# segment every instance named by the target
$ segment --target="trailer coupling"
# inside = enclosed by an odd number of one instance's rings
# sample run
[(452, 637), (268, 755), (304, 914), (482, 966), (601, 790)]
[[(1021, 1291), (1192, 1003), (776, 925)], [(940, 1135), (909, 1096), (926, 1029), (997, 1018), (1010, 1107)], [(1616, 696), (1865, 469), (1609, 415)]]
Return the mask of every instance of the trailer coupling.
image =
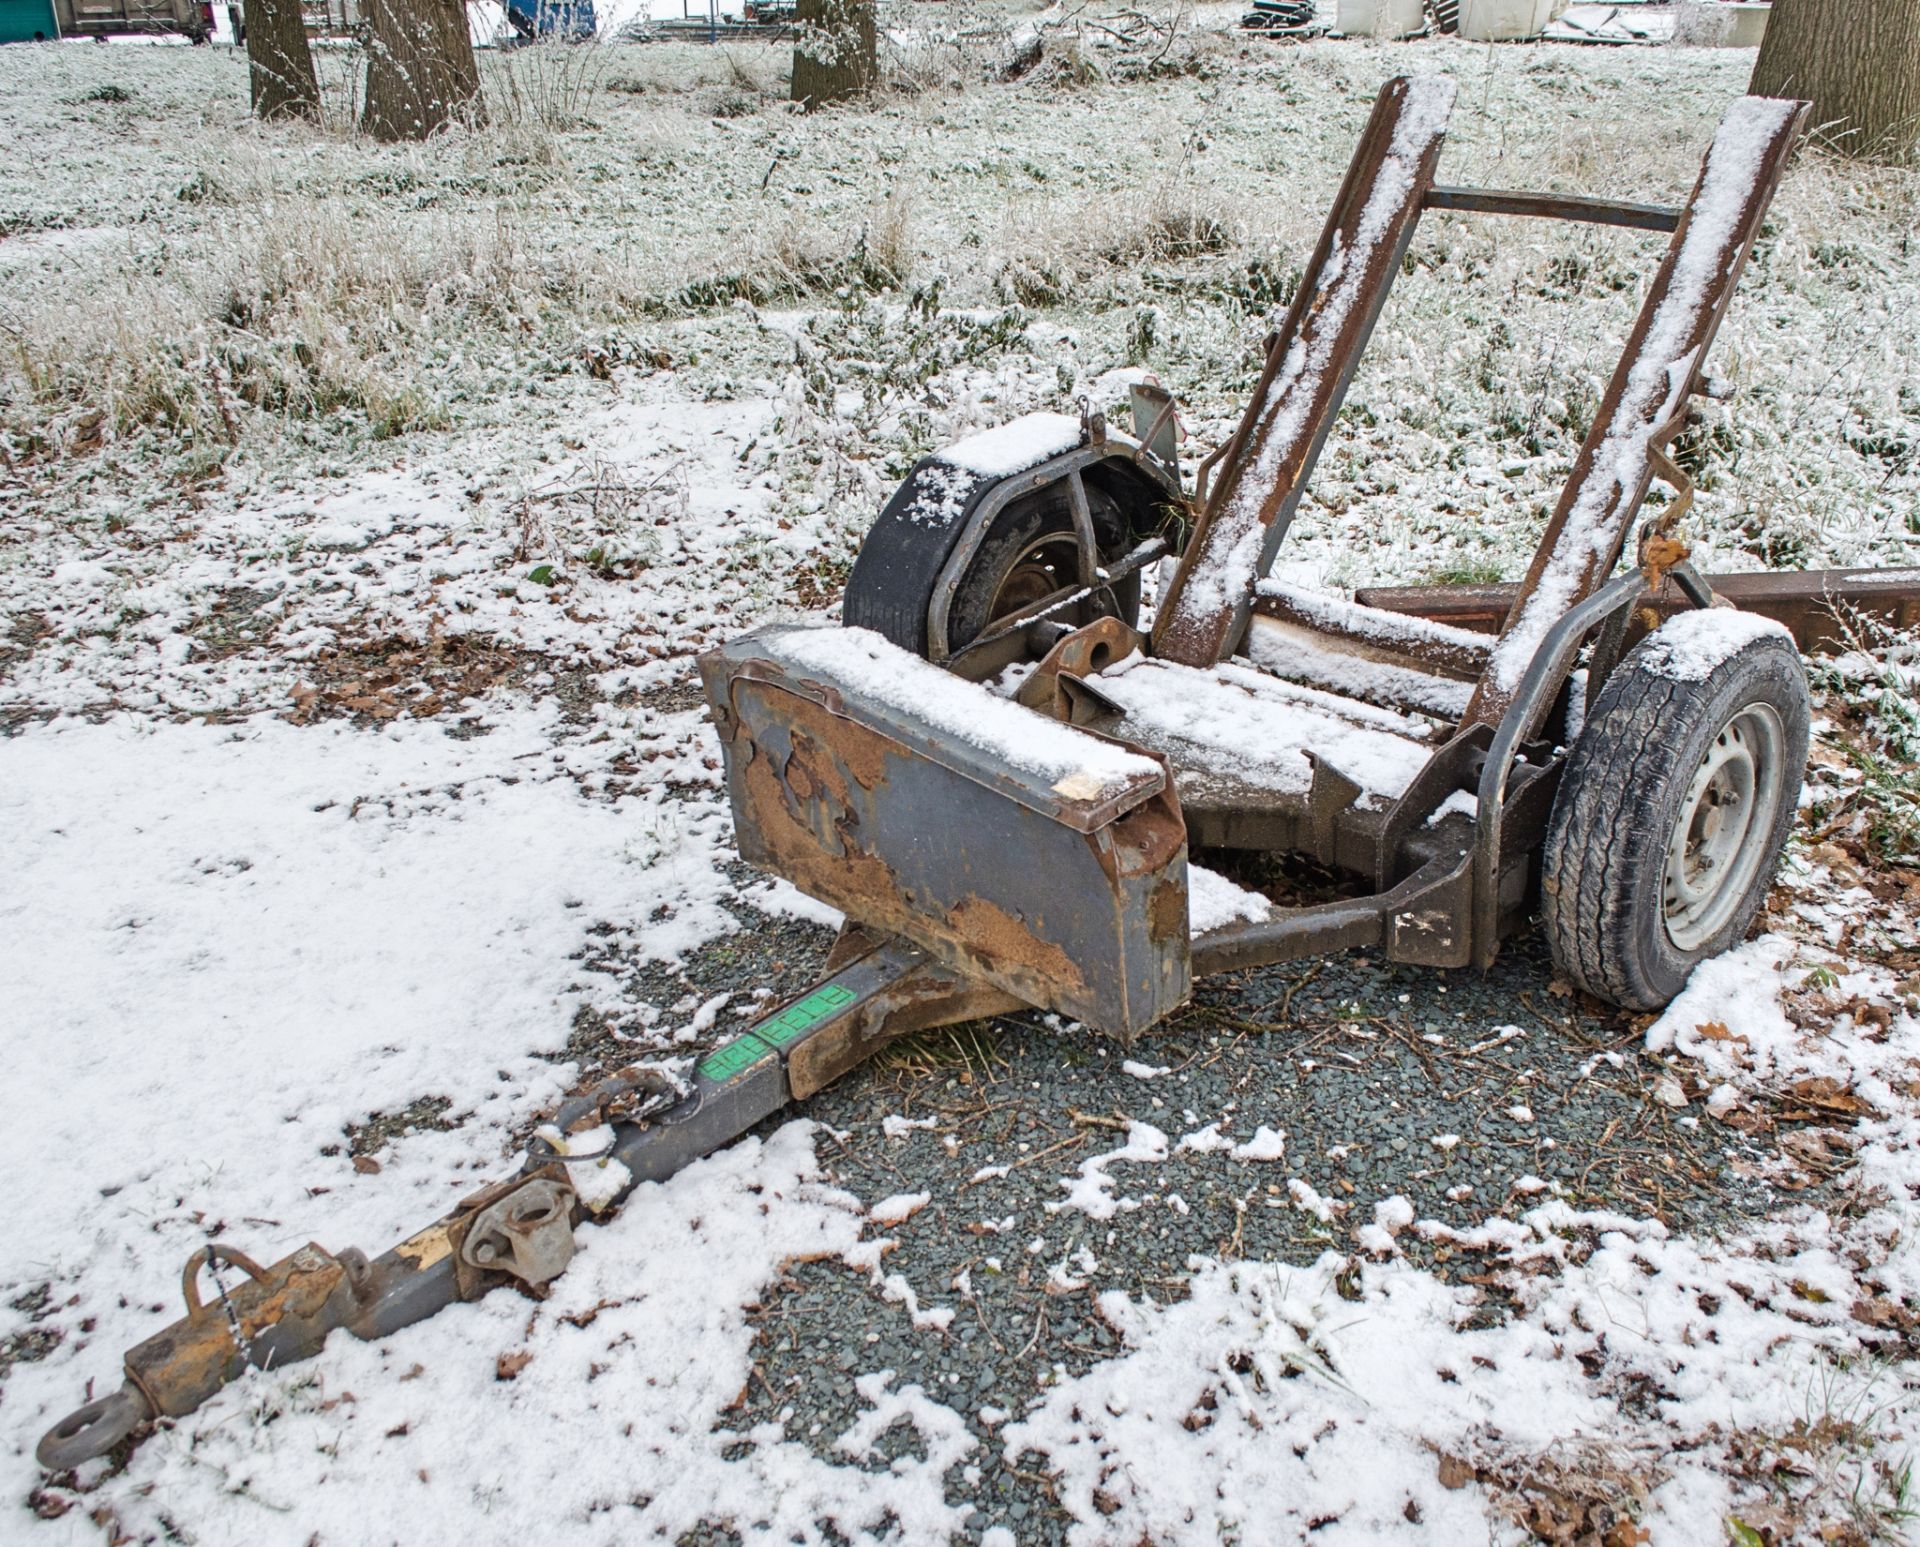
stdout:
[[(1017, 1001), (939, 964), (916, 946), (850, 931), (835, 950), (826, 978), (702, 1058), (684, 1083), (647, 1068), (628, 1068), (563, 1103), (536, 1135), (521, 1170), (464, 1199), (453, 1211), (373, 1259), (355, 1248), (333, 1253), (312, 1242), (265, 1268), (226, 1242), (213, 1241), (192, 1253), (182, 1275), (183, 1316), (124, 1355), (124, 1385), (62, 1418), (41, 1438), (35, 1455), (47, 1471), (66, 1471), (107, 1454), (153, 1420), (187, 1416), (250, 1368), (273, 1369), (314, 1356), (337, 1329), (367, 1341), (385, 1337), (450, 1305), (511, 1284), (535, 1293), (569, 1266), (577, 1224), (606, 1216), (641, 1182), (664, 1180), (793, 1102), (816, 1092), (899, 1035), (1015, 1009)], [(237, 1285), (221, 1284), (222, 1265), (245, 1276)], [(203, 1297), (202, 1277), (211, 1277), (215, 1293)]]

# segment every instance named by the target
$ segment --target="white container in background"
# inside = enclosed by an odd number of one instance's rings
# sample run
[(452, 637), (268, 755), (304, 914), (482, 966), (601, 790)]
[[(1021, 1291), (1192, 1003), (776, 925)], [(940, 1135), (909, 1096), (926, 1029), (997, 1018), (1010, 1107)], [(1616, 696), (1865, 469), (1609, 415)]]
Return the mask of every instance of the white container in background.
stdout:
[(1693, 46), (1737, 48), (1758, 48), (1763, 39), (1771, 6), (1754, 0), (1685, 0), (1675, 8), (1674, 43)]
[(1426, 24), (1422, 0), (1339, 0), (1334, 29), (1343, 35), (1367, 37), (1379, 36), (1404, 37), (1421, 30)]
[(1461, 37), (1477, 41), (1500, 41), (1529, 39), (1538, 36), (1552, 20), (1556, 7), (1555, 0), (1460, 0), (1458, 29)]

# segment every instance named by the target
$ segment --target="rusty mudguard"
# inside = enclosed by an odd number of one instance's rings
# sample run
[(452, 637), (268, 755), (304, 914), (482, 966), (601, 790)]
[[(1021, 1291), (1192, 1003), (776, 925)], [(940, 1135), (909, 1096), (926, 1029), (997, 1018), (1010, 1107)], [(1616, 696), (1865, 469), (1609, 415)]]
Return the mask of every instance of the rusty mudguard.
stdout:
[[(704, 655), (700, 664), (723, 748), (739, 853), (866, 927), (905, 937), (946, 964), (1038, 1007), (1053, 1009), (1116, 1035), (1132, 1036), (1184, 1002), (1189, 992), (1186, 834), (1171, 778), (1157, 756), (1035, 714), (902, 653), (863, 632), (771, 626)], [(1096, 789), (1025, 767), (964, 727), (969, 704), (984, 718), (1031, 714), (1035, 742), (1079, 735), (1109, 761), (1118, 747), (1153, 765)], [(891, 693), (875, 693), (872, 676), (821, 663), (819, 643), (856, 633), (887, 667)]]

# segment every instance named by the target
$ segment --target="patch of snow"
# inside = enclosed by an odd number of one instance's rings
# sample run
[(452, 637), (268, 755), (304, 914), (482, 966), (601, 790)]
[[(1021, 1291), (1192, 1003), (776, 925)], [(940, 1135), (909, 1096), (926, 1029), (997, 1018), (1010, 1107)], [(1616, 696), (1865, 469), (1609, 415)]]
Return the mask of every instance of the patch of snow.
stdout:
[(929, 1330), (943, 1332), (950, 1326), (955, 1314), (952, 1307), (922, 1308), (917, 1294), (905, 1276), (897, 1273), (882, 1276), (876, 1268), (874, 1276), (885, 1300), (901, 1304), (907, 1312), (911, 1325), (917, 1330)]
[(1304, 1179), (1290, 1177), (1287, 1184), (1289, 1193), (1295, 1207), (1311, 1215), (1325, 1225), (1332, 1222), (1337, 1207), (1327, 1200)]
[(1046, 1204), (1048, 1213), (1077, 1210), (1096, 1220), (1112, 1219), (1119, 1212), (1135, 1210), (1140, 1206), (1137, 1200), (1113, 1196), (1114, 1179), (1109, 1174), (1110, 1167), (1119, 1163), (1159, 1163), (1168, 1156), (1168, 1138), (1162, 1130), (1141, 1121), (1129, 1121), (1125, 1145), (1082, 1162), (1076, 1179), (1060, 1181), (1069, 1194), (1065, 1200)]
[(1334, 647), (1333, 643), (1289, 622), (1254, 614), (1243, 647), (1248, 658), (1261, 668), (1280, 677), (1377, 704), (1402, 705), (1447, 719), (1456, 719), (1466, 711), (1473, 685)]
[(1261, 1124), (1252, 1139), (1232, 1149), (1232, 1157), (1237, 1160), (1255, 1162), (1276, 1162), (1284, 1157), (1286, 1145), (1286, 1134)]
[(1233, 1140), (1221, 1133), (1221, 1122), (1214, 1122), (1182, 1136), (1176, 1146), (1176, 1153), (1183, 1152), (1202, 1154), (1233, 1149)]
[(1029, 414), (952, 443), (935, 454), (938, 460), (978, 476), (996, 478), (1011, 476), (1079, 446), (1083, 437), (1079, 418), (1047, 411)]
[(1427, 823), (1428, 828), (1437, 826), (1448, 816), (1454, 814), (1464, 815), (1471, 819), (1478, 818), (1477, 794), (1463, 790), (1454, 790), (1435, 809)]
[(902, 1223), (927, 1206), (931, 1199), (931, 1194), (927, 1192), (895, 1194), (875, 1204), (869, 1211), (868, 1217), (877, 1224), (890, 1225)]
[(1197, 937), (1236, 922), (1259, 922), (1271, 917), (1272, 905), (1264, 896), (1241, 887), (1214, 871), (1190, 861), (1188, 865), (1188, 907), (1190, 936)]
[(917, 716), (947, 735), (1046, 781), (1054, 793), (1071, 800), (1094, 801), (1127, 793), (1150, 794), (1165, 783), (1159, 763), (999, 697), (897, 647), (869, 629), (828, 628), (788, 629), (779, 636), (775, 654), (799, 670), (825, 673), (854, 698)]
[(1682, 611), (1669, 619), (1637, 646), (1632, 657), (1637, 666), (1674, 681), (1705, 681), (1716, 669), (1758, 640), (1773, 636), (1792, 641), (1791, 633), (1778, 621), (1738, 609), (1717, 607)]
[(1185, 748), (1181, 760), (1199, 768), (1228, 772), (1260, 788), (1289, 793), (1308, 790), (1313, 770), (1307, 752), (1332, 764), (1378, 798), (1399, 795), (1432, 753), (1422, 739), (1426, 726), (1398, 714), (1288, 683), (1248, 668), (1225, 664), (1206, 671), (1165, 661), (1138, 659), (1102, 674), (1100, 690), (1128, 712), (1123, 732), (1137, 741)]

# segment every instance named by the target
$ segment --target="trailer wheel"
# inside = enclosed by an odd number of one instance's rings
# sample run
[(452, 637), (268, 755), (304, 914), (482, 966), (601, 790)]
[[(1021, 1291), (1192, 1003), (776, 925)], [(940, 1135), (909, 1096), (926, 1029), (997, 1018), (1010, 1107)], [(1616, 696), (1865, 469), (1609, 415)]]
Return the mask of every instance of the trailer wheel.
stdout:
[[(947, 651), (955, 654), (977, 639), (993, 622), (1076, 582), (1078, 545), (1065, 487), (1055, 484), (1011, 502), (995, 516), (948, 605)], [(893, 643), (924, 657), (928, 654), (928, 617), (934, 594), (957, 535), (950, 530), (904, 518), (895, 499), (868, 534), (846, 588), (841, 615), (846, 625), (873, 628)], [(1110, 561), (1125, 552), (1130, 524), (1118, 501), (1089, 481), (1086, 491), (1101, 559)], [(1142, 591), (1137, 571), (1113, 585), (1111, 594), (1119, 616), (1131, 626), (1137, 621)], [(1080, 624), (1094, 621), (1106, 608), (1084, 602), (1068, 620)]]
[(1804, 667), (1786, 635), (1759, 635), (1697, 680), (1672, 675), (1657, 633), (1628, 655), (1605, 686), (1565, 768), (1545, 838), (1542, 883), (1544, 924), (1555, 962), (1563, 974), (1598, 997), (1638, 1011), (1661, 1009), (1678, 994), (1695, 966), (1741, 940), (1764, 900), (1794, 815), (1808, 748), (1810, 710)]

